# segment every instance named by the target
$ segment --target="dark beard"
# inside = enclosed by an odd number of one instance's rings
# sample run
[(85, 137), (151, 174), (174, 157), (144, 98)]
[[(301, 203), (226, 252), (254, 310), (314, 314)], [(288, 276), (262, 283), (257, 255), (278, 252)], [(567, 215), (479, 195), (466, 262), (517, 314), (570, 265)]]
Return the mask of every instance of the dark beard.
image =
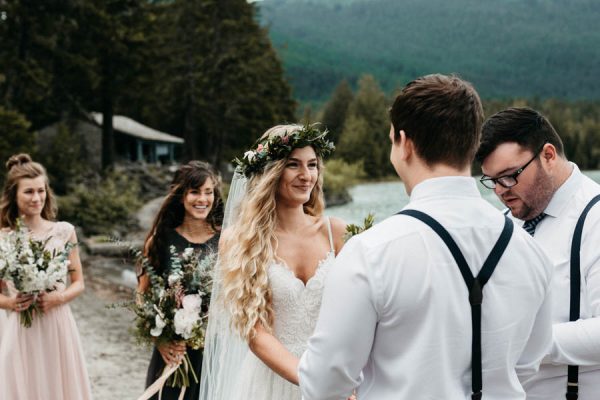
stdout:
[(535, 177), (535, 183), (522, 197), (523, 205), (521, 212), (517, 214), (513, 213), (514, 217), (524, 220), (528, 220), (534, 218), (539, 215), (545, 210), (551, 199), (555, 191), (554, 184), (552, 177), (546, 173), (539, 165)]

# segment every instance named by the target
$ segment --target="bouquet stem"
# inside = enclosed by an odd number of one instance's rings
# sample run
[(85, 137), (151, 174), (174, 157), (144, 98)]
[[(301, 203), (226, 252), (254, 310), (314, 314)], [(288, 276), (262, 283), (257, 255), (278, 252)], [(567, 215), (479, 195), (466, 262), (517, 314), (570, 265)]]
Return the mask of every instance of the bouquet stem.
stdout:
[(35, 313), (41, 314), (42, 312), (37, 303), (37, 293), (34, 296), (34, 301), (27, 309), (20, 312), (19, 314), (19, 318), (22, 325), (27, 328), (31, 327), (33, 319)]
[[(198, 378), (195, 372), (188, 354), (187, 355), (187, 351), (179, 367), (171, 376), (167, 382), (167, 385), (171, 387), (190, 387), (190, 372), (195, 383), (198, 383)], [(165, 370), (169, 367), (165, 366)]]

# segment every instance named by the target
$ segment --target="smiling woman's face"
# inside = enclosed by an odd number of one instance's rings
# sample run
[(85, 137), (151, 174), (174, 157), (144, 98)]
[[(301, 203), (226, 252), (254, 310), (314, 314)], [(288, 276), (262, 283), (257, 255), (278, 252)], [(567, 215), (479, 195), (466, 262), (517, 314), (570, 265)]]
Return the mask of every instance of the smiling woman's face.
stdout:
[(186, 217), (205, 221), (212, 208), (214, 201), (214, 187), (215, 185), (212, 179), (207, 178), (203, 185), (197, 188), (191, 188), (187, 190), (182, 201), (185, 211)]
[(311, 193), (316, 183), (319, 176), (319, 169), (317, 156), (313, 148), (309, 146), (301, 148), (297, 148), (292, 151), (286, 162), (285, 167), (279, 181), (277, 196), (278, 200), (292, 205), (303, 204), (309, 201)]
[(23, 178), (19, 180), (17, 188), (16, 200), (20, 216), (31, 216), (40, 215), (44, 207), (46, 200), (46, 184), (44, 175), (34, 178)]

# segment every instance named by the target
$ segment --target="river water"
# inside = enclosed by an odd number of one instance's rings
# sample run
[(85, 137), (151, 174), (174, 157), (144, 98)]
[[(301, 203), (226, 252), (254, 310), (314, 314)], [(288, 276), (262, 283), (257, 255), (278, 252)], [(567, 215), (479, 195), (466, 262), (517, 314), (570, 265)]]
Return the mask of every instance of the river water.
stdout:
[[(326, 215), (335, 216), (341, 218), (348, 223), (362, 224), (363, 218), (372, 212), (375, 216), (376, 223), (401, 210), (408, 203), (409, 199), (402, 182), (395, 182), (365, 183), (353, 187), (350, 191), (353, 198), (353, 202), (340, 206), (327, 208)], [(487, 189), (477, 182), (478, 187), (484, 198), (498, 208), (504, 208), (492, 190)], [(585, 175), (600, 183), (600, 170), (594, 171), (584, 171)]]

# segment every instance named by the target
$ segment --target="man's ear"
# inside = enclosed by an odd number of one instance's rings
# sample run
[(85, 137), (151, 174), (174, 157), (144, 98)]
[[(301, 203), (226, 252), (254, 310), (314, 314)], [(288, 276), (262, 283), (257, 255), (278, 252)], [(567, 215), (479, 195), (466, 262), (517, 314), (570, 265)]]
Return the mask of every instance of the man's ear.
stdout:
[(546, 164), (551, 166), (555, 164), (555, 163), (558, 159), (560, 157), (555, 146), (554, 145), (550, 143), (546, 143), (543, 147), (541, 152), (540, 154), (543, 164)]
[(405, 130), (399, 130), (399, 140), (397, 143), (400, 148), (399, 154), (402, 161), (408, 161), (412, 156), (414, 152), (414, 146), (412, 141), (406, 135)]

